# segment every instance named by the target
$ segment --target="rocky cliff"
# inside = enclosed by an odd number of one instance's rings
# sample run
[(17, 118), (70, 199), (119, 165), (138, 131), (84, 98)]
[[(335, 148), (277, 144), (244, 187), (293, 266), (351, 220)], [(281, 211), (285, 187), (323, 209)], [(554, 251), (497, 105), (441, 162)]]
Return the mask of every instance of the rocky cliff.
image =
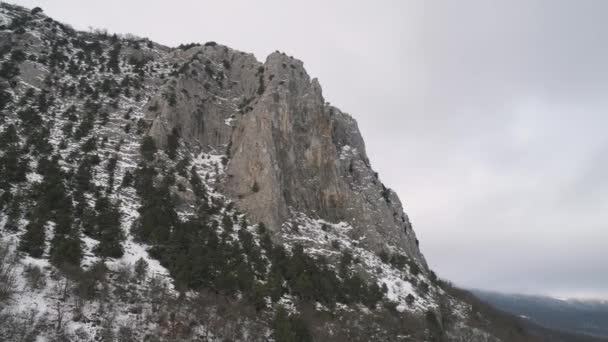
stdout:
[(418, 248), (415, 234), (396, 194), (382, 184), (371, 167), (356, 121), (347, 114), (325, 103), (318, 80), (309, 77), (300, 61), (279, 52), (272, 53), (262, 65), (251, 55), (218, 45), (209, 45), (176, 52), (170, 57), (181, 64), (180, 73), (158, 92), (148, 104), (146, 117), (153, 122), (150, 134), (161, 144), (166, 143), (166, 138), (174, 129), (180, 132), (186, 146), (202, 151), (226, 154), (229, 158), (225, 177), (222, 181), (222, 188), (253, 220), (263, 222), (276, 232), (276, 238), (280, 239), (280, 229), (299, 213), (337, 223), (343, 221), (355, 227), (348, 235), (373, 251), (392, 250), (409, 255), (426, 268), (426, 264)]
[(470, 304), (458, 291), (436, 277), (421, 254), (414, 231), (397, 195), (383, 184), (373, 170), (355, 119), (326, 103), (318, 81), (309, 77), (300, 61), (277, 51), (261, 63), (254, 56), (212, 42), (169, 48), (139, 37), (110, 35), (103, 31), (79, 32), (44, 15), (40, 9), (29, 10), (3, 3), (0, 11), (0, 339), (8, 341), (336, 341), (468, 341), (529, 340), (516, 323), (500, 321)]

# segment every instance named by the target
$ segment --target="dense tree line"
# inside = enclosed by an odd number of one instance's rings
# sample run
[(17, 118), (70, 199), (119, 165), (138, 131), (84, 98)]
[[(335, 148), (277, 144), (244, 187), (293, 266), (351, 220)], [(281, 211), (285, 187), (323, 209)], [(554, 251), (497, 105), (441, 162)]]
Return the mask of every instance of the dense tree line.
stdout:
[(41, 158), (38, 164), (37, 172), (43, 176), (43, 181), (33, 186), (35, 205), (30, 216), (30, 221), (20, 243), (20, 249), (35, 257), (41, 257), (44, 252), (47, 225), (53, 222), (53, 236), (50, 249), (50, 261), (58, 267), (70, 266), (79, 268), (82, 255), (82, 244), (78, 227), (74, 223), (74, 209), (72, 205), (72, 199), (67, 190), (65, 184), (66, 176), (59, 164), (59, 156), (54, 156), (49, 159)]
[(23, 151), (20, 149), (16, 127), (11, 124), (0, 134), (0, 143), (4, 148), (4, 154), (0, 158), (0, 187), (3, 189), (8, 190), (11, 184), (23, 182), (26, 180), (26, 175), (28, 171), (28, 165), (29, 159), (23, 155)]

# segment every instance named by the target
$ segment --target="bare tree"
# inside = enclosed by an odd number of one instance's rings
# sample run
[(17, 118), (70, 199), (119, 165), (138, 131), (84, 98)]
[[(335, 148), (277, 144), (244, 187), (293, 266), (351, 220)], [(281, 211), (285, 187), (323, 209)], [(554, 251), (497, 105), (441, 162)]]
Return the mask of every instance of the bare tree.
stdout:
[(55, 319), (56, 333), (59, 335), (63, 333), (64, 324), (66, 311), (65, 306), (67, 300), (69, 295), (69, 291), (72, 285), (70, 280), (66, 277), (60, 274), (59, 277), (60, 277), (53, 289), (52, 297), (54, 301), (53, 309), (55, 313)]
[(166, 304), (169, 298), (169, 294), (165, 283), (161, 277), (155, 276), (150, 279), (148, 288), (148, 292), (152, 309), (153, 312), (157, 313), (163, 311), (162, 309)]
[(108, 315), (102, 324), (101, 335), (102, 340), (105, 341), (114, 341), (115, 334), (113, 324), (114, 326), (115, 319), (114, 315)]
[(35, 289), (40, 289), (45, 287), (46, 283), (45, 275), (39, 266), (31, 264), (28, 264), (24, 270), (24, 274), (26, 278), (28, 284), (30, 288)]
[(17, 257), (12, 248), (9, 244), (5, 243), (0, 243), (0, 303), (7, 301), (12, 296), (15, 291), (16, 283), (16, 278), (15, 269), (17, 265), (18, 261)]

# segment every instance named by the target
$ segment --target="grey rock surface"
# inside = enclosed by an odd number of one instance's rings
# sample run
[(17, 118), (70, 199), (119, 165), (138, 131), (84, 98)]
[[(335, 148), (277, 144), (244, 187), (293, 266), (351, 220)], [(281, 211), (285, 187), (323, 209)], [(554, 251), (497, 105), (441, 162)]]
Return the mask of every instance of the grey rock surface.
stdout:
[(275, 233), (297, 211), (332, 222), (346, 221), (355, 228), (350, 234), (363, 245), (376, 252), (383, 250), (406, 254), (419, 262), (426, 270), (426, 263), (418, 248), (416, 236), (396, 194), (383, 185), (371, 167), (356, 121), (350, 116), (325, 102), (319, 82), (309, 77), (301, 61), (278, 52), (272, 53), (262, 65), (251, 55), (216, 45), (174, 51), (171, 58), (181, 65), (180, 72), (169, 80), (148, 103), (146, 117), (151, 123), (150, 133), (161, 146), (166, 145), (167, 137), (174, 129), (178, 131), (186, 146), (195, 151), (223, 153), (230, 157), (221, 187), (250, 218), (267, 224)]

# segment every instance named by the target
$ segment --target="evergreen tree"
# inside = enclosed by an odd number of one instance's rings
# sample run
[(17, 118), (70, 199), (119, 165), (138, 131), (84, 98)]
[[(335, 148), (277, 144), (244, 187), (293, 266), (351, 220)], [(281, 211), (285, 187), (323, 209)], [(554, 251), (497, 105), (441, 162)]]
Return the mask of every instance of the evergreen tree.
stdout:
[(283, 279), (281, 275), (276, 271), (272, 271), (268, 277), (268, 281), (266, 285), (268, 290), (268, 294), (269, 294), (273, 302), (277, 302), (281, 298), (284, 293), (283, 283)]
[(45, 231), (45, 222), (41, 220), (35, 220), (30, 222), (29, 222), (25, 229), (25, 234), (22, 236), (19, 247), (20, 250), (27, 253), (31, 256), (36, 258), (40, 258), (44, 254)]
[(110, 194), (114, 191), (115, 173), (118, 161), (118, 157), (115, 153), (108, 161), (106, 165), (106, 169), (108, 173), (108, 182), (106, 190), (107, 193)]
[(134, 270), (136, 278), (136, 279), (140, 280), (140, 281), (144, 279), (147, 273), (148, 269), (148, 264), (143, 258), (139, 258), (136, 262), (134, 266)]
[(5, 228), (10, 231), (14, 232), (18, 230), (19, 226), (19, 221), (22, 215), (22, 200), (20, 195), (14, 195), (7, 209), (7, 220), (5, 224)]
[(113, 46), (109, 53), (109, 58), (107, 64), (108, 69), (112, 70), (113, 73), (118, 74), (120, 73), (119, 58), (122, 45), (117, 41)]
[(192, 188), (194, 194), (196, 195), (197, 199), (204, 199), (206, 196), (205, 189), (203, 184), (196, 170), (195, 166), (194, 165), (191, 169), (190, 176), (190, 181)]
[(0, 185), (6, 187), (12, 184), (25, 181), (28, 170), (28, 159), (21, 156), (21, 152), (19, 148), (17, 132), (14, 125), (10, 123), (0, 136), (0, 146), (4, 146), (6, 149), (4, 154), (0, 158)]
[(8, 80), (12, 79), (14, 77), (19, 75), (20, 74), (20, 70), (18, 66), (12, 61), (7, 60), (3, 62), (0, 66), (0, 77), (2, 77)]
[(42, 118), (37, 110), (32, 107), (28, 107), (19, 111), (17, 114), (21, 121), (24, 129), (26, 133), (32, 132), (38, 129), (42, 124)]
[(145, 136), (143, 139), (140, 149), (140, 151), (145, 161), (151, 161), (154, 159), (154, 155), (157, 151), (156, 145), (154, 139), (150, 136)]
[(54, 210), (52, 218), (55, 225), (53, 238), (51, 242), (50, 257), (51, 262), (56, 266), (61, 268), (66, 266), (73, 267), (79, 267), (82, 256), (82, 244), (78, 227), (74, 225), (73, 214), (73, 210), (71, 204), (71, 199), (66, 196), (62, 205)]
[(84, 116), (80, 124), (76, 130), (74, 134), (74, 139), (79, 140), (84, 137), (88, 135), (90, 131), (94, 128), (95, 114), (92, 110), (93, 109), (89, 109)]
[(0, 144), (1, 146), (5, 146), (12, 145), (18, 143), (18, 134), (14, 124), (9, 124), (4, 131), (0, 135)]
[(121, 227), (121, 215), (119, 205), (110, 202), (107, 198), (103, 197), (98, 200), (98, 203), (106, 202), (99, 206), (99, 213), (97, 217), (98, 227), (98, 234), (100, 242), (95, 251), (102, 257), (120, 258), (123, 254), (122, 242), (124, 239), (124, 234)]
[(91, 137), (83, 144), (81, 148), (84, 153), (87, 153), (96, 150), (97, 146), (97, 141), (96, 137)]
[(6, 108), (8, 104), (12, 102), (13, 98), (12, 94), (8, 91), (7, 92), (6, 87), (0, 85), (0, 111)]
[(4, 155), (0, 156), (0, 176), (2, 176), (2, 181), (9, 184), (17, 183), (26, 181), (26, 176), (28, 169), (28, 164), (27, 159), (22, 157), (20, 152), (16, 146), (11, 145), (7, 149)]
[(135, 227), (134, 232), (138, 238), (144, 241), (152, 243), (165, 243), (169, 240), (171, 231), (179, 222), (177, 215), (174, 208), (174, 202), (167, 185), (162, 183), (160, 187), (155, 187), (154, 180), (156, 173), (153, 168), (144, 167), (137, 170), (137, 193), (142, 197), (142, 205), (139, 209), (140, 217)]
[(22, 249), (29, 252), (32, 256), (41, 255), (41, 251), (44, 240), (44, 226), (47, 221), (54, 222), (54, 234), (51, 242), (50, 261), (58, 267), (68, 266), (73, 267), (79, 267), (82, 256), (82, 249), (79, 229), (74, 225), (72, 199), (68, 195), (64, 183), (65, 176), (59, 164), (59, 157), (55, 156), (49, 160), (41, 159), (38, 165), (38, 172), (44, 176), (43, 182), (36, 186), (34, 190), (37, 197), (36, 207), (33, 214), (34, 222), (27, 227), (26, 233), (22, 239)]
[(233, 230), (233, 222), (230, 216), (226, 213), (225, 213), (222, 218), (222, 225), (223, 229), (229, 232), (232, 232)]
[(177, 154), (177, 150), (179, 145), (179, 132), (177, 128), (173, 128), (171, 133), (167, 136), (167, 148), (166, 152), (169, 158), (173, 160), (175, 160)]
[(80, 262), (82, 258), (82, 242), (76, 230), (73, 230), (66, 234), (55, 235), (51, 243), (50, 260), (56, 267), (63, 268), (69, 268), (71, 269), (80, 267)]
[(78, 192), (82, 192), (84, 193), (93, 190), (92, 177), (92, 166), (90, 160), (84, 157), (79, 165), (74, 178), (75, 184), (75, 190)]
[(274, 318), (272, 324), (273, 332), (273, 336), (276, 342), (290, 342), (295, 341), (293, 336), (293, 332), (291, 328), (289, 319), (288, 314), (284, 307), (280, 306), (277, 310)]
[(121, 186), (124, 187), (130, 187), (133, 183), (133, 176), (131, 172), (127, 171), (126, 171), (123, 177), (122, 183)]
[(76, 203), (75, 213), (79, 218), (80, 216), (82, 221), (87, 218), (83, 216), (85, 211), (89, 206), (88, 202), (85, 196), (85, 194), (93, 189), (92, 178), (92, 167), (91, 162), (89, 158), (84, 158), (79, 165), (77, 171), (72, 179), (74, 192), (73, 191), (73, 196)]

